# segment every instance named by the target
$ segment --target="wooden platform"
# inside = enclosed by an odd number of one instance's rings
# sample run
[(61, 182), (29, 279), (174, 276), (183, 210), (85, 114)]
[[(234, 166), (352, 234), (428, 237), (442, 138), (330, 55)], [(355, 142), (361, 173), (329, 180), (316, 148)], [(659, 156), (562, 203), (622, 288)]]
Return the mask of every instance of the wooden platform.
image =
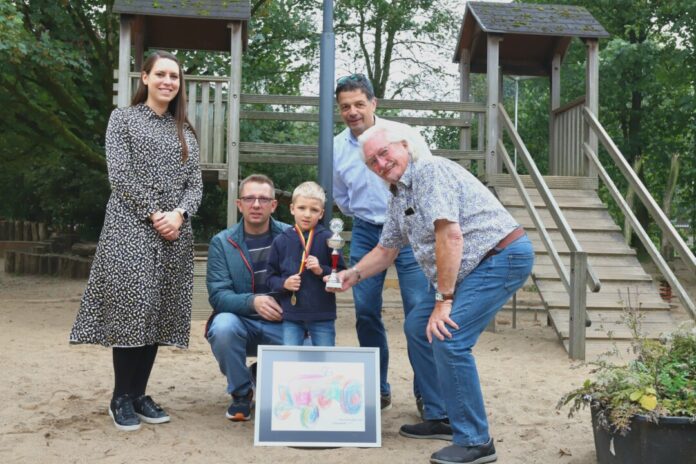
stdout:
[[(621, 230), (611, 217), (596, 191), (596, 184), (585, 178), (552, 179), (549, 183), (553, 195), (583, 248), (588, 254), (588, 259), (602, 283), (600, 293), (587, 293), (587, 309), (592, 325), (586, 329), (586, 355), (588, 360), (613, 349), (626, 350), (631, 334), (624, 320), (624, 309), (628, 306), (639, 310), (642, 329), (648, 338), (657, 338), (675, 329), (677, 325), (670, 313), (670, 305), (662, 300), (655, 282), (637, 260), (635, 251), (625, 244)], [(532, 276), (547, 311), (549, 321), (567, 350), (569, 337), (569, 297), (540, 239), (539, 235), (516, 190), (505, 176), (497, 176), (491, 180), (497, 194), (504, 205), (525, 228), (534, 245), (536, 260)], [(565, 265), (569, 266), (569, 251), (543, 203), (539, 194), (527, 178), (525, 182), (527, 190)]]

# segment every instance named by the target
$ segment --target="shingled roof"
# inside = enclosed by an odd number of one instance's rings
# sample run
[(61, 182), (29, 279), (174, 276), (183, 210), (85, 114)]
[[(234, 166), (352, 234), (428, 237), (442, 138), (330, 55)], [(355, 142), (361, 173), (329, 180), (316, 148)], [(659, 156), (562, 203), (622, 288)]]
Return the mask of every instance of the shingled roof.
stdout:
[(603, 38), (610, 36), (599, 22), (583, 7), (576, 6), (532, 4), (473, 2), (466, 4), (484, 32), (493, 33), (508, 33), (561, 36), (585, 38)]
[(250, 18), (251, 9), (249, 0), (115, 0), (112, 12), (134, 17), (133, 28), (133, 41), (137, 35), (143, 39), (145, 48), (185, 49), (200, 50), (230, 51), (230, 30), (228, 26), (230, 22), (239, 21), (243, 23), (243, 47), (247, 44), (247, 22)]
[(584, 7), (563, 5), (528, 4), (516, 3), (497, 3), (469, 1), (466, 5), (464, 16), (458, 39), (453, 61), (459, 62), (462, 49), (470, 49), (472, 72), (485, 72), (485, 56), (486, 40), (477, 40), (481, 34), (494, 34), (504, 36), (501, 45), (501, 65), (508, 68), (508, 72), (533, 75), (547, 75), (548, 63), (556, 52), (564, 55), (572, 38), (597, 39), (609, 37), (608, 33), (602, 26)]
[(113, 12), (124, 14), (197, 18), (206, 18), (222, 20), (249, 20), (251, 12), (249, 0), (114, 0)]

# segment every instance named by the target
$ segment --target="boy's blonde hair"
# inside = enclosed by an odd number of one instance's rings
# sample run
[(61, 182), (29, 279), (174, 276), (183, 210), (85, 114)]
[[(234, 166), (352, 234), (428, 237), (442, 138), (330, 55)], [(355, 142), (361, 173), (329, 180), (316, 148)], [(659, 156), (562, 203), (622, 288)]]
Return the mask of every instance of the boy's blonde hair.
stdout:
[(321, 201), (323, 206), (326, 201), (326, 196), (324, 190), (320, 185), (315, 182), (311, 181), (307, 181), (297, 186), (293, 192), (292, 199), (293, 204), (298, 197), (302, 197), (314, 199)]

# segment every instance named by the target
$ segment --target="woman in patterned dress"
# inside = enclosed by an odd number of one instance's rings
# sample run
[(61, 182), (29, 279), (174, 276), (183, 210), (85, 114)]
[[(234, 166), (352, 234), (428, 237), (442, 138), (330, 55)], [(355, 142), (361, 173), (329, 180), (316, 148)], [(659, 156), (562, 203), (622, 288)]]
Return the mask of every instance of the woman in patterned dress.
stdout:
[(118, 430), (137, 430), (143, 421), (149, 423), (169, 422), (169, 416), (145, 391), (159, 344), (187, 348), (189, 339), (193, 278), (193, 236), (189, 215), (195, 213), (201, 201), (202, 189), (198, 145), (195, 132), (188, 120), (184, 78), (180, 64), (174, 55), (160, 51), (153, 53), (143, 64), (139, 86), (130, 107), (115, 109), (111, 114), (106, 135), (106, 150), (108, 174), (112, 192), (107, 205), (105, 220), (86, 289), (70, 337), (70, 342), (98, 344), (112, 348), (115, 384), (109, 412)]

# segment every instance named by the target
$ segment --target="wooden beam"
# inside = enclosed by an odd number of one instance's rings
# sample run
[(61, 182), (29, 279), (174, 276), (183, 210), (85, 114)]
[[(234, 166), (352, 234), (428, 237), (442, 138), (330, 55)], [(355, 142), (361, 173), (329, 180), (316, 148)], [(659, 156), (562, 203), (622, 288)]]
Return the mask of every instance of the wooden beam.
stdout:
[(559, 140), (555, 132), (555, 116), (554, 111), (560, 106), (561, 96), (561, 55), (557, 53), (553, 57), (551, 63), (550, 92), (551, 91), (549, 118), (549, 173), (552, 175), (558, 175), (558, 156), (563, 156), (558, 147)]
[[(471, 86), (469, 64), (470, 66), (470, 53), (469, 49), (462, 48), (460, 55), (459, 67), (460, 79), (460, 102), (469, 102), (471, 98), (470, 87)], [(464, 112), (460, 114), (463, 122), (467, 123), (467, 127), (461, 127), (459, 133), (459, 146), (460, 150), (471, 150), (471, 123), (472, 113), (468, 112)], [(469, 161), (461, 164), (466, 168), (470, 167)]]
[(129, 15), (120, 15), (120, 21), (119, 44), (119, 58), (118, 81), (118, 86), (117, 107), (125, 107), (129, 105), (130, 95), (130, 77), (131, 43), (131, 23), (132, 17)]
[[(240, 118), (246, 120), (277, 120), (299, 122), (319, 122), (319, 113), (303, 113), (272, 111), (241, 111)], [(424, 117), (396, 116), (388, 115), (387, 119), (414, 126), (433, 126), (456, 127), (470, 127), (470, 122), (458, 118), (446, 117)], [(333, 115), (334, 124), (342, 124), (341, 116), (337, 113)]]
[(242, 52), (242, 22), (235, 21), (227, 25), (231, 30), (231, 41), (230, 48), (231, 54), (230, 77), (228, 96), (227, 146), (227, 202), (227, 226), (229, 227), (237, 223), (237, 212), (236, 201), (238, 197), (239, 163), (240, 133), (240, 116)]
[[(585, 42), (587, 55), (586, 74), (586, 90), (585, 94), (586, 100), (585, 106), (589, 109), (592, 114), (599, 118), (598, 112), (599, 106), (599, 48), (598, 40), (594, 39), (587, 39)], [(598, 142), (597, 135), (592, 131), (586, 128), (585, 135), (585, 140), (593, 151), (597, 154), (598, 146)], [(587, 173), (588, 177), (597, 177), (597, 171), (593, 165), (588, 164)]]
[(585, 360), (585, 350), (586, 322), (587, 318), (586, 311), (587, 291), (586, 293), (587, 257), (587, 253), (583, 251), (572, 251), (570, 255), (570, 278), (569, 313), (570, 317), (569, 326), (569, 356), (575, 360)]
[(487, 87), (488, 91), (487, 100), (487, 108), (488, 112), (487, 121), (486, 154), (485, 171), (487, 175), (500, 172), (498, 165), (497, 149), (496, 145), (499, 137), (498, 109), (499, 103), (499, 59), (500, 43), (503, 37), (496, 35), (488, 34), (487, 39)]

